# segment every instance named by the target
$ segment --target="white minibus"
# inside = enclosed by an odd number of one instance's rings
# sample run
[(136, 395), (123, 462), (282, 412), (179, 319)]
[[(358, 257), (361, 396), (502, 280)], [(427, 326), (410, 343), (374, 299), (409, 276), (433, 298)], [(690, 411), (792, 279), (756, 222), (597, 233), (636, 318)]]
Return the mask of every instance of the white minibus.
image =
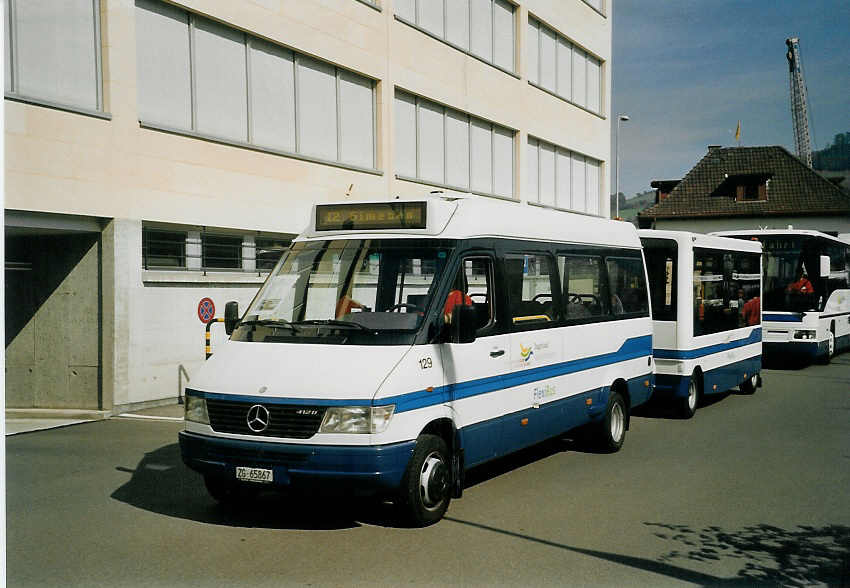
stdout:
[(764, 250), (764, 300), (763, 304), (764, 352), (766, 359), (798, 358), (828, 363), (837, 351), (850, 348), (850, 244), (833, 236), (814, 230), (767, 230), (743, 230), (713, 233), (739, 239), (756, 240), (762, 243)]
[(657, 399), (671, 399), (682, 418), (692, 418), (703, 395), (722, 393), (736, 387), (743, 393), (752, 394), (760, 384), (762, 330), (760, 315), (761, 283), (761, 246), (758, 242), (744, 241), (680, 231), (640, 230), (651, 291)]
[(632, 408), (647, 401), (652, 391), (652, 328), (644, 262), (636, 230), (630, 224), (475, 196), (454, 198), (430, 195), (421, 199), (314, 205), (309, 226), (284, 254), (240, 319), (234, 303), (228, 303), (225, 326), (231, 338), (214, 352), (185, 391), (185, 430), (179, 434), (183, 462), (203, 475), (208, 491), (218, 501), (237, 501), (263, 487), (379, 496), (394, 501), (410, 524), (421, 527), (441, 519), (453, 497), (461, 496), (466, 470), (583, 425), (604, 451), (618, 451), (624, 440)]

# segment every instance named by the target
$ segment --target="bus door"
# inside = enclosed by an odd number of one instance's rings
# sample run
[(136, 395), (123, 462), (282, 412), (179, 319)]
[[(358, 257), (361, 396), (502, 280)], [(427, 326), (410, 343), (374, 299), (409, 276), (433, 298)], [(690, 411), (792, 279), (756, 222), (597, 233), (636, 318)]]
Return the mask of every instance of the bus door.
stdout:
[(565, 390), (559, 390), (554, 371), (562, 360), (562, 331), (555, 327), (559, 318), (557, 280), (552, 257), (545, 253), (521, 253), (505, 255), (505, 271), (511, 327), (510, 344), (511, 389), (510, 404), (503, 434), (506, 452), (530, 445), (550, 436), (555, 420), (545, 406), (559, 395), (563, 397)]
[(500, 417), (504, 412), (502, 403), (498, 400), (504, 386), (504, 376), (509, 370), (509, 337), (496, 323), (496, 303), (501, 300), (495, 287), (495, 266), (493, 257), (488, 254), (470, 254), (463, 257), (454, 277), (449, 294), (442, 304), (443, 320), (447, 329), (452, 319), (452, 311), (455, 303), (475, 306), (477, 319), (476, 340), (471, 343), (446, 343), (441, 347), (445, 382), (450, 392), (457, 427), (462, 430), (465, 460), (467, 467), (497, 456), (496, 440), (500, 438)]

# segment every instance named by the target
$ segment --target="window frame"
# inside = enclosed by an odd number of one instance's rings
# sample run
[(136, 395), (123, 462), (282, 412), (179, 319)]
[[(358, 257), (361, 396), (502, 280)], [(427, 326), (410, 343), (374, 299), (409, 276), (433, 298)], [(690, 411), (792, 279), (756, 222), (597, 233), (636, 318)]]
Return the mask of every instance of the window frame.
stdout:
[[(379, 140), (377, 120), (378, 80), (362, 73), (300, 51), (272, 40), (258, 37), (225, 22), (214, 20), (175, 4), (176, 9), (186, 14), (188, 23), (191, 98), (190, 102), (191, 120), (190, 128), (177, 127), (139, 118), (139, 126), (143, 128), (191, 137), (225, 145), (267, 153), (374, 175), (383, 175), (383, 171), (378, 167), (378, 144)], [(198, 109), (196, 75), (197, 75), (195, 29), (198, 18), (243, 34), (246, 59), (245, 81), (247, 90), (247, 132), (245, 140), (217, 136), (198, 129), (197, 114)], [(252, 84), (251, 51), (254, 41), (270, 44), (292, 54), (294, 74), (293, 78), (295, 138), (294, 151), (269, 147), (253, 141)], [(299, 59), (315, 60), (334, 69), (334, 96), (336, 116), (336, 160), (301, 153), (300, 137), (302, 121), (299, 117)], [(369, 81), (371, 92), (372, 168), (342, 161), (340, 136), (341, 128), (339, 117), (341, 109), (340, 96), (340, 77), (343, 71), (358, 78)], [(134, 3), (134, 10), (146, 9)], [(163, 0), (149, 0), (155, 3)]]
[(394, 18), (398, 21), (473, 58), (517, 79), (522, 79), (517, 70), (520, 59), (518, 55), (518, 40), (516, 32), (519, 6), (512, 1), (502, 0), (503, 3), (512, 6), (513, 33), (512, 38), (513, 70), (509, 70), (495, 63), (496, 49), (495, 18), (496, 0), (488, 0), (490, 5), (490, 27), (491, 59), (471, 51), (472, 4), (471, 0), (468, 4), (467, 35), (467, 43), (471, 48), (465, 48), (448, 39), (446, 22), (447, 16), (447, 0), (442, 0), (443, 6), (443, 37), (419, 24), (419, 4), (424, 1), (431, 2), (436, 0), (411, 0), (413, 3), (414, 21), (394, 11)]
[[(529, 11), (526, 28), (537, 28), (536, 69), (533, 80), (530, 73), (526, 72), (527, 81), (532, 86), (544, 92), (562, 100), (573, 106), (607, 121), (607, 97), (605, 89), (607, 62), (597, 55), (576, 43), (536, 16)], [(558, 47), (562, 44), (569, 47), (571, 61), (576, 50), (583, 53), (582, 62), (584, 66), (584, 104), (579, 103), (576, 99), (575, 77), (577, 74), (573, 63), (570, 71), (571, 78), (569, 82), (570, 97), (560, 93), (561, 84), (560, 77), (559, 56), (561, 52)], [(555, 72), (554, 89), (549, 89), (543, 85), (542, 78), (543, 60), (541, 59), (543, 46), (543, 29), (548, 30), (555, 38), (554, 74)], [(588, 64), (591, 59), (598, 63), (599, 75), (599, 84), (598, 93), (599, 109), (595, 111), (587, 107), (588, 89), (588, 80), (592, 77), (588, 75)], [(588, 4), (594, 11), (596, 9)]]
[(16, 18), (16, 3), (21, 0), (7, 0), (4, 7), (8, 21), (8, 30), (4, 39), (9, 53), (10, 87), (6, 90), (4, 81), (4, 98), (9, 100), (107, 120), (112, 120), (112, 115), (106, 109), (105, 105), (104, 88), (101, 10), (101, 0), (91, 0), (93, 28), (93, 37), (92, 41), (94, 52), (95, 88), (96, 96), (94, 109), (75, 104), (55, 101), (28, 94), (20, 93), (17, 89), (21, 79), (18, 46), (19, 33)]
[[(645, 263), (640, 250), (621, 249), (617, 249), (604, 256), (604, 262), (606, 278), (606, 282), (608, 290), (606, 294), (609, 301), (609, 315), (612, 320), (627, 320), (637, 318), (651, 318), (650, 307), (650, 295), (649, 286), (647, 282)], [(608, 263), (611, 260), (618, 260), (635, 261), (639, 262), (644, 271), (642, 272), (641, 277), (644, 287), (646, 305), (646, 309), (642, 311), (623, 312), (622, 314), (615, 315), (610, 307), (610, 297), (614, 294), (618, 294), (614, 289), (611, 281)], [(627, 252), (635, 251), (637, 255), (628, 255)]]
[[(537, 149), (537, 166), (536, 173), (529, 169), (529, 176), (533, 173), (536, 180), (536, 194), (526, 194), (529, 198), (533, 196), (537, 199), (528, 201), (530, 205), (598, 217), (603, 206), (598, 197), (604, 192), (601, 185), (602, 177), (602, 161), (584, 154), (528, 134), (526, 145), (527, 149)], [(548, 204), (541, 201), (542, 191), (541, 174), (542, 170), (541, 155), (544, 145), (554, 149), (554, 204)], [(585, 207), (584, 211), (573, 208), (575, 197), (573, 189), (575, 175), (572, 163), (575, 155), (584, 159), (584, 195), (583, 200)], [(560, 190), (558, 157), (567, 157), (570, 171), (567, 179), (569, 184), (565, 187), (570, 199), (567, 207), (559, 201)], [(596, 191), (597, 197), (596, 208), (597, 212), (589, 212), (590, 196), (591, 192), (589, 188), (592, 184), (588, 180), (588, 165), (592, 161), (597, 169), (596, 180)], [(526, 190), (528, 187), (528, 182), (526, 182)]]
[[(408, 103), (413, 97), (414, 113), (415, 176), (398, 173), (394, 174), (396, 179), (452, 190), (516, 202), (520, 201), (517, 192), (517, 161), (516, 146), (518, 131), (508, 127), (426, 98), (396, 86), (393, 98), (393, 109), (401, 94)], [(423, 101), (429, 105), (441, 108), (442, 116), (443, 163), (443, 182), (426, 179), (421, 176), (420, 131), (420, 106)], [(467, 147), (468, 167), (468, 186), (459, 186), (446, 183), (448, 175), (448, 163), (447, 159), (449, 151), (446, 146), (448, 112), (466, 118), (468, 137)], [(490, 179), (493, 192), (489, 192), (473, 189), (472, 185), (473, 173), (473, 122), (478, 122), (489, 126), (490, 148)], [(495, 193), (497, 172), (496, 138), (500, 130), (511, 133), (511, 195)], [(394, 151), (403, 143), (396, 134), (394, 138)], [(397, 126), (396, 132), (405, 130)]]
[(569, 303), (569, 290), (564, 290), (564, 280), (569, 274), (559, 274), (559, 282), (561, 286), (561, 293), (563, 313), (562, 323), (567, 326), (606, 322), (612, 319), (609, 298), (609, 289), (607, 281), (607, 267), (604, 260), (604, 255), (599, 251), (578, 250), (558, 251), (555, 256), (557, 265), (557, 258), (574, 258), (595, 259), (598, 263), (599, 290), (601, 298), (600, 303), (602, 310), (601, 314), (584, 317), (569, 318), (566, 308)]

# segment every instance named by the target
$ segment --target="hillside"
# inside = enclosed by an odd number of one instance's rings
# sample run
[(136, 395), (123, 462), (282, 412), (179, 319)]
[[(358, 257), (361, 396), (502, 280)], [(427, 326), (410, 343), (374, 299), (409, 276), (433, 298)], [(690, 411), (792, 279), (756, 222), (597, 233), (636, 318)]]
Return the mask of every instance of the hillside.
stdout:
[[(620, 217), (637, 225), (637, 213), (654, 204), (655, 198), (655, 191), (652, 190), (636, 194), (632, 197), (626, 198), (624, 194), (620, 193)], [(613, 218), (616, 214), (616, 202), (613, 195), (611, 195), (611, 217)]]

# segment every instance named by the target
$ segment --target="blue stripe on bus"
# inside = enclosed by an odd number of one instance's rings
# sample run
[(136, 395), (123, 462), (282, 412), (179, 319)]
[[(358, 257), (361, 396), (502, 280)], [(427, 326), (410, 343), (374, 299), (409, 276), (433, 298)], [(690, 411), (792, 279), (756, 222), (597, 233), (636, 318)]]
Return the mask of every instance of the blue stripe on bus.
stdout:
[(792, 314), (762, 314), (762, 321), (785, 322), (802, 322), (802, 314), (798, 313)]
[[(463, 399), (525, 384), (650, 355), (652, 351), (652, 336), (647, 335), (627, 339), (617, 351), (580, 359), (499, 375), (436, 387), (431, 390), (420, 390), (391, 397), (379, 399), (382, 405), (396, 404), (396, 413), (404, 412), (441, 404), (454, 400)], [(239, 395), (203, 392), (187, 389), (186, 395), (212, 399), (250, 403), (322, 406), (367, 406), (372, 404), (372, 399), (339, 399), (289, 398)]]
[(599, 355), (490, 377), (451, 384), (434, 388), (432, 392), (422, 391), (382, 399), (381, 403), (396, 404), (396, 412), (405, 412), (453, 400), (458, 400), (530, 383), (650, 355), (652, 336), (646, 335), (626, 340), (619, 350)]
[(656, 358), (667, 359), (692, 359), (760, 342), (762, 338), (761, 328), (760, 327), (753, 330), (748, 337), (725, 343), (717, 344), (691, 350), (675, 350), (655, 348), (653, 353)]

